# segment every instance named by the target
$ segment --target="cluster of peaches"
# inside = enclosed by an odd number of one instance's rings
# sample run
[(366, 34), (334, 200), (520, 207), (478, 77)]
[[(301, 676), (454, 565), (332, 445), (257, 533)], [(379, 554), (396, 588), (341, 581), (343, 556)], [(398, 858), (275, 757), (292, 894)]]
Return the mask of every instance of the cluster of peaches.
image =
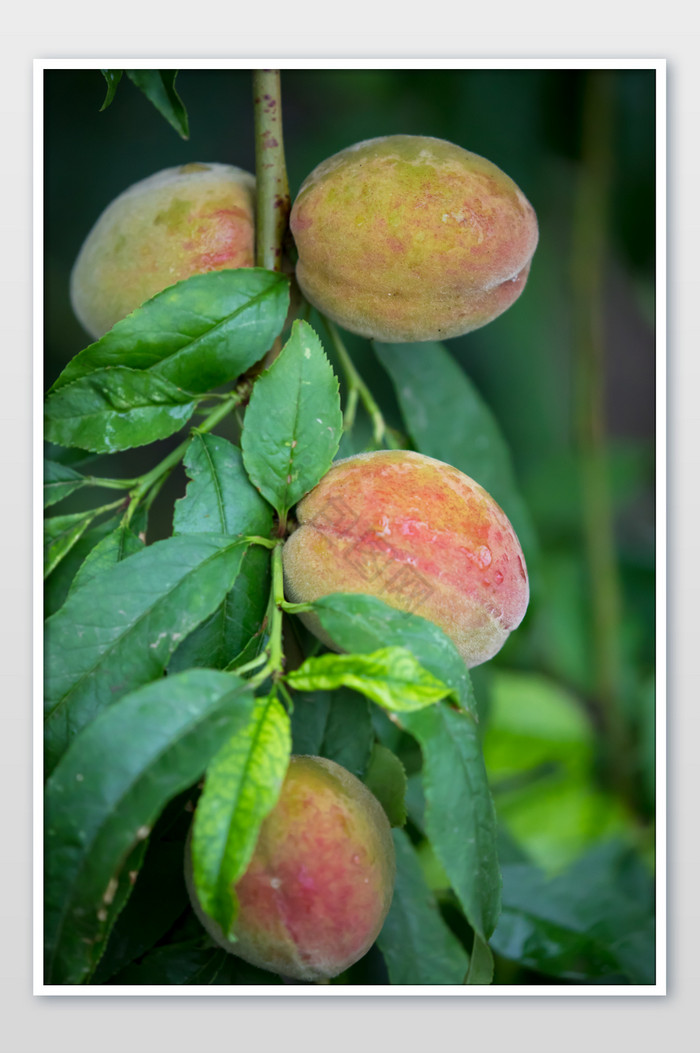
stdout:
[[(513, 181), (491, 162), (446, 141), (423, 136), (395, 135), (358, 143), (324, 161), (304, 180), (291, 210), (290, 225), (297, 251), (296, 280), (307, 301), (347, 331), (387, 343), (415, 343), (456, 337), (486, 324), (511, 306), (524, 287), (539, 234), (534, 210)], [(373, 580), (362, 572), (362, 560), (338, 558), (343, 549), (400, 569), (410, 567), (427, 586), (409, 609), (442, 627), (471, 668), (493, 657), (524, 616), (530, 592), (521, 546), (505, 514), (481, 485), (446, 463), (406, 450), (381, 450), (339, 460), (296, 508), (294, 527), (282, 549), (287, 599), (304, 604), (335, 592), (373, 593)], [(322, 758), (293, 757), (277, 805), (264, 821), (252, 860), (235, 890), (240, 906), (233, 943), (227, 941), (193, 898), (195, 909), (209, 931), (229, 950), (252, 963), (291, 978), (311, 981), (335, 976), (364, 955), (378, 935), (391, 903), (394, 879), (394, 849), (388, 822), (380, 804), (361, 782), (338, 765)], [(255, 178), (232, 165), (195, 163), (159, 172), (127, 189), (101, 215), (83, 245), (71, 277), (71, 297), (77, 317), (94, 339), (163, 289), (196, 273), (255, 265)], [(401, 575), (383, 574), (375, 594), (393, 607), (407, 609), (404, 594), (390, 583)], [(327, 511), (334, 506), (352, 510), (341, 526)], [(313, 617), (306, 616), (309, 629), (332, 647)]]

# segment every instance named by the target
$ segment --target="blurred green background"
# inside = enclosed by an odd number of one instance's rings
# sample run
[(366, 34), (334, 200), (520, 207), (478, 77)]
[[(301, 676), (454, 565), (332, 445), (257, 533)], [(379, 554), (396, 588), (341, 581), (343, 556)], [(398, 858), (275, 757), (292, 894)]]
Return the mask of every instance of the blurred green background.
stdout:
[[(292, 197), (315, 164), (358, 140), (400, 132), (442, 137), (489, 158), (515, 180), (538, 212), (540, 239), (527, 287), (515, 305), (490, 325), (446, 345), (489, 405), (510, 448), (515, 475), (532, 519), (531, 604), (524, 623), (495, 660), (472, 672), (482, 712), (485, 756), (503, 829), (503, 860), (531, 859), (549, 875), (558, 875), (613, 835), (650, 864), (654, 835), (655, 505), (655, 70), (363, 70), (283, 70), (282, 77), (284, 136)], [(88, 231), (104, 207), (126, 187), (160, 169), (192, 161), (224, 161), (255, 171), (251, 78), (247, 70), (183, 70), (176, 85), (189, 114), (191, 138), (185, 143), (125, 77), (110, 108), (99, 113), (106, 89), (99, 70), (47, 70), (45, 74), (45, 314), (47, 387), (88, 340), (72, 313), (68, 296), (69, 271)], [(348, 347), (392, 424), (401, 425), (390, 380), (365, 341), (349, 338)], [(167, 499), (181, 494), (185, 481), (174, 476), (152, 537), (169, 533)], [(439, 869), (426, 857), (424, 867), (436, 890), (442, 884)], [(129, 474), (144, 452), (122, 455)]]

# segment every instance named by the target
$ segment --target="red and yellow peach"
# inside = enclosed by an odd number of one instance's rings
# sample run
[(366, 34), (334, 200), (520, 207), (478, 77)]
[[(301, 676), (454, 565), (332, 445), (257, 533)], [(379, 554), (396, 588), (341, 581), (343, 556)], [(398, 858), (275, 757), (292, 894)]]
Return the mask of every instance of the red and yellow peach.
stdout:
[[(478, 483), (448, 464), (414, 452), (386, 450), (356, 455), (335, 463), (315, 488), (296, 506), (297, 526), (284, 544), (283, 557), (286, 592), (292, 602), (309, 603), (335, 592), (362, 593), (378, 597), (392, 607), (414, 613), (436, 623), (453, 640), (469, 668), (493, 658), (525, 615), (529, 597), (529, 586), (524, 557), (517, 536), (502, 509)], [(316, 614), (301, 614), (309, 629), (330, 647), (334, 644), (323, 631)]]
[(292, 208), (290, 223), (298, 251), (297, 280), (308, 302), (349, 331), (385, 342), (408, 342), (445, 339), (463, 334), (486, 324), (507, 309), (522, 293), (539, 236), (535, 211), (514, 182), (493, 163), (454, 144), (427, 136), (393, 135), (360, 142), (323, 161), (304, 181)]
[(255, 205), (255, 176), (232, 165), (191, 163), (159, 172), (129, 187), (105, 209), (86, 238), (71, 273), (71, 301), (77, 317), (92, 337), (98, 338), (114, 324), (162, 290), (192, 275), (227, 268), (252, 267), (254, 263)]
[(388, 820), (379, 802), (360, 780), (338, 764), (322, 757), (292, 756), (278, 801), (262, 824), (252, 859), (243, 877), (234, 885), (240, 908), (234, 926), (235, 943), (226, 939), (217, 923), (205, 915), (194, 897), (193, 906), (211, 935), (228, 950), (251, 964), (293, 979), (313, 982), (338, 975), (367, 953), (379, 933), (391, 903), (395, 876), (395, 853)]

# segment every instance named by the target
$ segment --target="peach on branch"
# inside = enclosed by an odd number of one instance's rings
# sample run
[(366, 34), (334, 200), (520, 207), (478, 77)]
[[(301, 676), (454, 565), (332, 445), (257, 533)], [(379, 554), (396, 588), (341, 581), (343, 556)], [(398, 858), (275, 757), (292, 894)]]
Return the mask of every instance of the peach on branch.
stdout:
[(365, 955), (377, 937), (391, 904), (395, 875), (395, 853), (389, 824), (381, 804), (361, 781), (343, 767), (322, 757), (292, 756), (278, 801), (262, 824), (252, 859), (243, 877), (234, 885), (240, 906), (234, 927), (235, 942), (228, 941), (215, 921), (203, 913), (188, 879), (194, 908), (210, 934), (229, 951), (252, 964), (290, 978), (311, 982), (336, 976)]
[(195, 274), (227, 268), (254, 266), (255, 176), (232, 165), (191, 163), (159, 172), (129, 187), (103, 211), (85, 240), (71, 274), (71, 301), (76, 315), (89, 334), (97, 339), (118, 321), (163, 289)]
[(292, 208), (290, 223), (298, 251), (297, 280), (308, 301), (348, 331), (385, 342), (407, 342), (448, 339), (481, 327), (505, 311), (522, 293), (539, 236), (535, 211), (514, 182), (493, 163), (450, 142), (426, 136), (394, 135), (359, 142), (324, 161), (304, 180)]
[[(296, 507), (297, 526), (284, 544), (283, 560), (287, 598), (298, 603), (312, 602), (333, 593), (362, 593), (378, 597), (390, 606), (422, 616), (438, 625), (454, 642), (469, 668), (492, 658), (523, 619), (529, 599), (529, 586), (524, 557), (517, 537), (505, 513), (479, 484), (447, 463), (413, 452), (386, 450), (356, 455), (335, 463), (321, 481)], [(334, 644), (323, 631), (316, 614), (301, 614), (309, 629), (330, 647)]]

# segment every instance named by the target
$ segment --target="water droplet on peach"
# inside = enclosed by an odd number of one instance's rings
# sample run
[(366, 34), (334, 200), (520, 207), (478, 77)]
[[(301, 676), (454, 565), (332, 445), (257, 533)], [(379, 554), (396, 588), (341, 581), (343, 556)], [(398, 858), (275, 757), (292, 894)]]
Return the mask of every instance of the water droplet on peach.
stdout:
[(484, 568), (490, 566), (492, 559), (492, 555), (490, 549), (484, 545), (478, 548), (475, 554), (480, 565)]

